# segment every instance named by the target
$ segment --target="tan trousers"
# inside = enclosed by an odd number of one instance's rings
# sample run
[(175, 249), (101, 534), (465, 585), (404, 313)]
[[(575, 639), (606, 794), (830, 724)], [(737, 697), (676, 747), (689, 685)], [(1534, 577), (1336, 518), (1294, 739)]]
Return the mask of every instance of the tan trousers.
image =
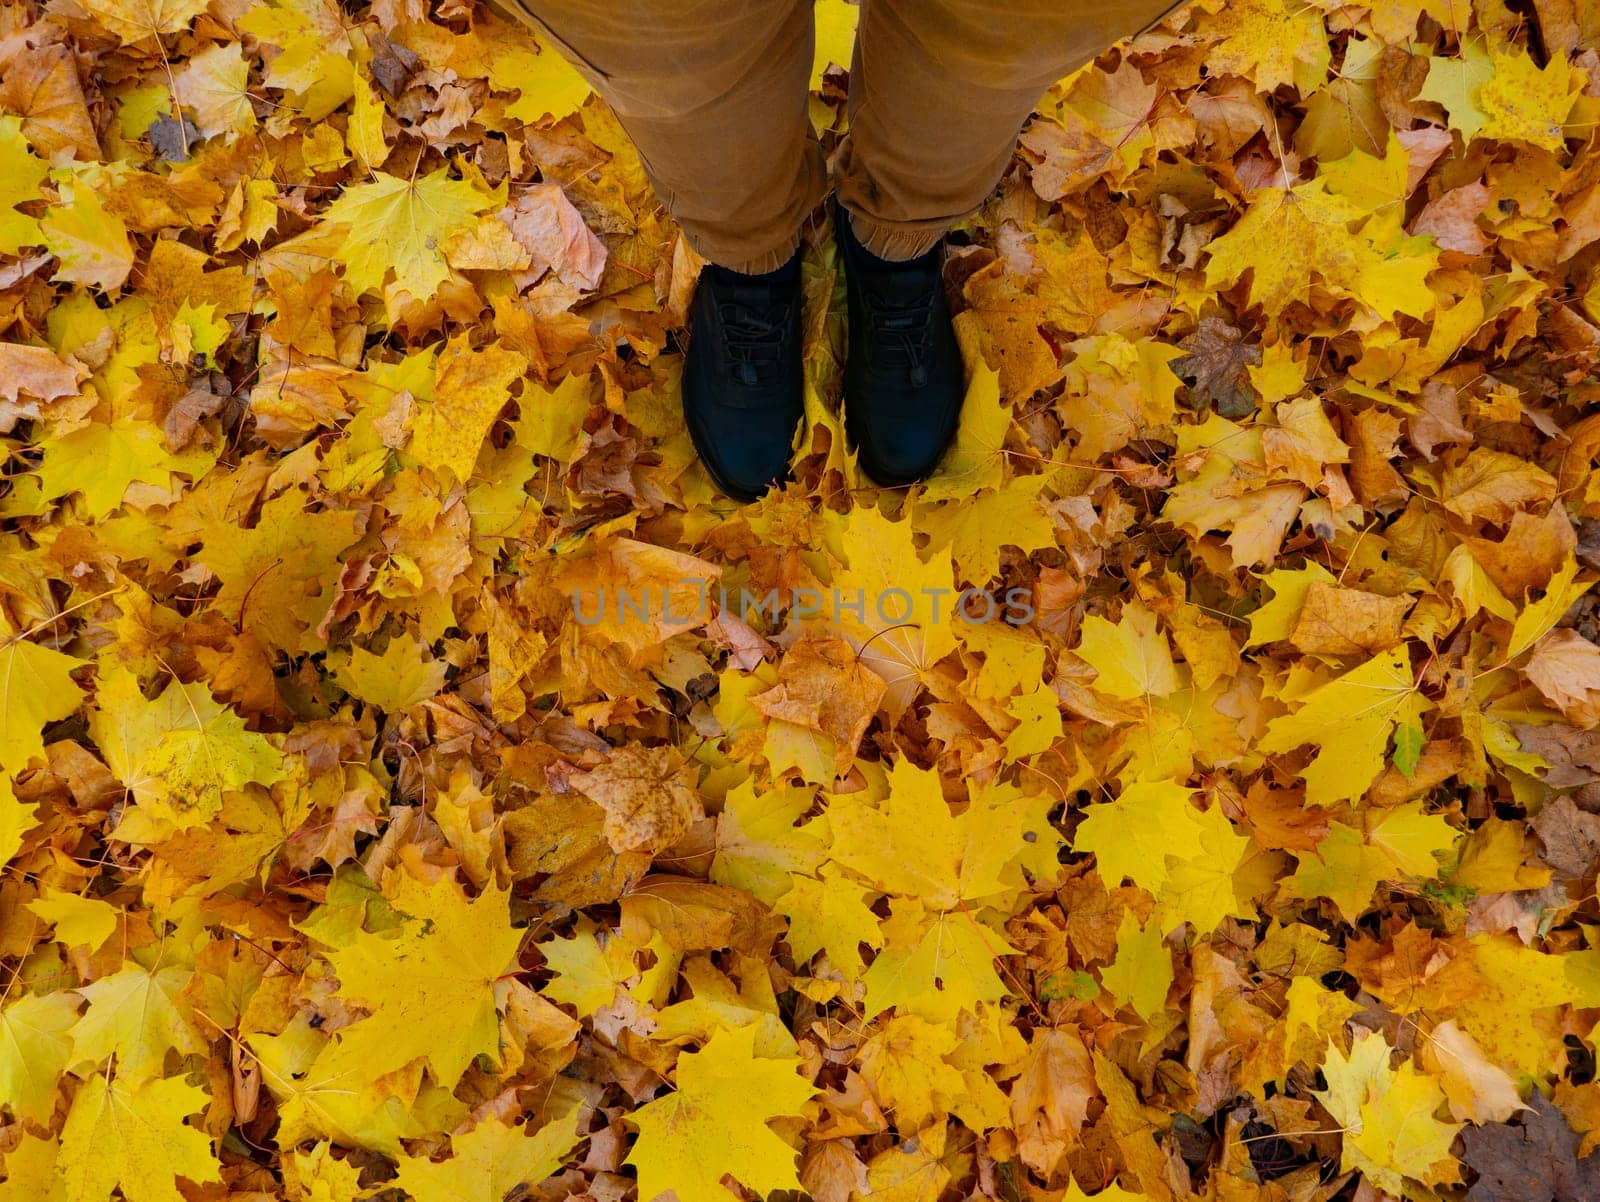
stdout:
[[(635, 144), (656, 190), (696, 250), (712, 261), (738, 271), (763, 272), (785, 263), (799, 242), (802, 224), (827, 193), (828, 169), (807, 112), (814, 37), (812, 0), (497, 0), (559, 48), (612, 107)], [(1179, 5), (1172, 0), (863, 0), (849, 90), (849, 130), (833, 163), (834, 185), (858, 235), (880, 257), (905, 260), (930, 249), (950, 226), (980, 206), (1002, 176), (1021, 128), (1046, 88), (1122, 37), (1136, 33)]]

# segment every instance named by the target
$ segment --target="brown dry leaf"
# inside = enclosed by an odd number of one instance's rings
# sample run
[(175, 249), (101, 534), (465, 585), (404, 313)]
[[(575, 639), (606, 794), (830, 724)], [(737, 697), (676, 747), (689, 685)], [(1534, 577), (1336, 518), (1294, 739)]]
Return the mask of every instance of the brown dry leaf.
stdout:
[(1592, 1197), (1600, 1187), (1600, 1157), (1593, 1154), (1577, 1159), (1579, 1139), (1552, 1102), (1535, 1090), (1519, 1122), (1466, 1127), (1463, 1132), (1463, 1161), (1479, 1175), (1468, 1195), (1469, 1202), (1516, 1202), (1527, 1197), (1573, 1202)]
[(0, 111), (19, 114), (23, 119), (23, 131), (39, 155), (51, 160), (62, 154), (89, 162), (99, 157), (100, 147), (71, 50), (65, 45), (37, 42), (22, 33), (0, 42)]
[(773, 939), (783, 930), (783, 921), (742, 890), (665, 875), (654, 875), (645, 877), (621, 899), (622, 935), (637, 946), (643, 946), (657, 935), (678, 951), (730, 949), (761, 957), (768, 956)]
[(1405, 482), (1390, 460), (1397, 455), (1401, 421), (1398, 416), (1373, 407), (1350, 415), (1345, 424), (1345, 433), (1350, 446), (1351, 461), (1350, 484), (1357, 499), (1368, 508), (1381, 508), (1403, 503), (1410, 493)]
[(1305, 653), (1335, 656), (1374, 655), (1400, 644), (1402, 625), (1413, 601), (1408, 596), (1386, 597), (1359, 590), (1338, 587), (1317, 582), (1311, 585), (1288, 638)]
[(1034, 1033), (1021, 1073), (1011, 1090), (1011, 1119), (1018, 1133), (1019, 1154), (1029, 1167), (1047, 1177), (1078, 1144), (1090, 1103), (1099, 1096), (1093, 1064), (1080, 1034), (1076, 1030), (1047, 1028)]
[(1535, 816), (1529, 818), (1529, 825), (1538, 835), (1544, 846), (1543, 860), (1564, 878), (1579, 879), (1588, 876), (1600, 854), (1600, 816), (1579, 810), (1569, 795), (1559, 795), (1547, 801)]
[(1327, 415), (1321, 400), (1313, 395), (1299, 400), (1280, 402), (1276, 408), (1277, 425), (1261, 432), (1266, 465), (1279, 474), (1297, 480), (1311, 489), (1324, 485), (1326, 468), (1350, 461), (1349, 449), (1341, 439)]
[(1244, 331), (1218, 318), (1208, 316), (1201, 318), (1196, 332), (1179, 345), (1190, 353), (1170, 364), (1174, 373), (1190, 381), (1191, 395), (1197, 408), (1213, 408), (1225, 418), (1247, 417), (1256, 407), (1257, 395), (1248, 370), (1262, 364), (1261, 347), (1246, 342)]
[(1564, 506), (1557, 504), (1541, 519), (1522, 511), (1514, 514), (1503, 538), (1497, 541), (1471, 537), (1463, 538), (1474, 559), (1508, 598), (1521, 599), (1531, 591), (1544, 589), (1576, 549), (1577, 537)]
[(1471, 446), (1473, 436), (1462, 424), (1462, 418), (1455, 388), (1438, 382), (1429, 382), (1423, 389), (1421, 400), (1421, 412), (1410, 416), (1407, 422), (1408, 437), (1423, 457), (1430, 462), (1437, 458), (1438, 447), (1448, 445)]
[(693, 823), (704, 816), (704, 808), (681, 756), (674, 748), (628, 745), (617, 751), (597, 768), (568, 777), (571, 787), (605, 810), (604, 834), (617, 853), (640, 851), (656, 855), (682, 838)]
[(1554, 788), (1571, 788), (1600, 782), (1600, 732), (1580, 731), (1569, 725), (1557, 723), (1541, 726), (1514, 723), (1511, 727), (1523, 749), (1535, 753), (1550, 766), (1543, 779)]
[(851, 1198), (869, 1196), (870, 1188), (865, 1164), (857, 1157), (852, 1141), (839, 1139), (810, 1144), (804, 1156), (800, 1170), (800, 1179), (805, 1190), (816, 1202), (850, 1202)]
[(845, 776), (856, 755), (863, 734), (876, 713), (887, 687), (882, 678), (863, 666), (854, 648), (842, 639), (801, 639), (790, 647), (779, 663), (779, 684), (774, 688), (750, 698), (750, 704), (769, 718), (820, 731), (832, 741), (836, 776)]
[(1558, 628), (1538, 643), (1524, 671), (1529, 679), (1575, 725), (1581, 728), (1591, 728), (1600, 725), (1600, 647), (1574, 630)]
[(1440, 247), (1466, 255), (1481, 255), (1490, 245), (1490, 239), (1477, 224), (1494, 197), (1488, 187), (1478, 182), (1448, 191), (1426, 205), (1411, 224), (1411, 233), (1418, 235), (1432, 235)]
[(553, 582), (585, 634), (621, 644), (638, 654), (649, 655), (671, 636), (705, 623), (710, 616), (708, 603), (723, 572), (721, 566), (682, 552), (628, 538), (612, 538), (591, 555), (553, 567)]
[(1556, 481), (1535, 464), (1503, 452), (1476, 448), (1460, 464), (1446, 467), (1442, 481), (1442, 498), (1449, 511), (1467, 520), (1485, 520), (1499, 524), (1508, 524), (1518, 509), (1549, 504), (1556, 497)]
[(585, 291), (591, 291), (599, 285), (607, 260), (607, 247), (591, 230), (559, 185), (552, 183), (530, 185), (499, 217), (517, 242), (532, 256), (533, 262), (522, 277), (524, 287), (533, 284), (548, 270), (564, 282)]

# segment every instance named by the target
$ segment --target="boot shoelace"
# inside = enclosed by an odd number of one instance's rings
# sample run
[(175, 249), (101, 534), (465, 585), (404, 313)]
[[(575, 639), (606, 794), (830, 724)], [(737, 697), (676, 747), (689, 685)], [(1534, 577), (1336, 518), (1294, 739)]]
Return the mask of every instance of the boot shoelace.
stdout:
[(874, 328), (882, 339), (889, 362), (907, 371), (911, 385), (919, 388), (927, 384), (928, 372), (927, 362), (931, 355), (931, 333), (935, 298), (931, 288), (906, 301), (864, 292)]
[(769, 377), (783, 360), (787, 348), (790, 308), (788, 304), (764, 304), (737, 300), (723, 301), (718, 308), (724, 340), (735, 378), (742, 384), (754, 385)]

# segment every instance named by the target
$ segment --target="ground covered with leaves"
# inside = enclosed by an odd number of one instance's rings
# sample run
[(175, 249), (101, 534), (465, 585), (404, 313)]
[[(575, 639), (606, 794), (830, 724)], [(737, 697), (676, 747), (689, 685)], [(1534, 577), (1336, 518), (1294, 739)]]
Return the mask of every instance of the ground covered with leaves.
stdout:
[[(0, 9), (0, 654), (0, 1199), (253, 1200), (717, 1199), (803, 1189), (819, 1202), (1153, 1200), (1575, 1202), (1600, 1196), (1596, 867), (1600, 852), (1600, 383), (1594, 378), (1600, 308), (1600, 10), (1589, 0), (1201, 0), (1047, 95), (997, 196), (953, 236), (947, 280), (973, 379), (958, 446), (927, 486), (889, 493), (859, 476), (838, 421), (841, 280), (825, 229), (806, 252), (808, 424), (794, 486), (746, 508), (718, 496), (693, 458), (677, 399), (682, 320), (698, 264), (651, 193), (618, 123), (557, 58), (468, 0), (55, 0)], [(826, 0), (812, 118), (838, 141), (852, 8)]]

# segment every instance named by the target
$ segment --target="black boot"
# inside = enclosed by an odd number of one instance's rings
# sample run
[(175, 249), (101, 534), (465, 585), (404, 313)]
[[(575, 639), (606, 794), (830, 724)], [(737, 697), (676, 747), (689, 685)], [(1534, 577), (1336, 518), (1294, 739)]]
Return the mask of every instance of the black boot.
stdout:
[(901, 262), (881, 259), (867, 250), (854, 235), (846, 210), (835, 205), (835, 229), (847, 280), (848, 310), (848, 343), (843, 386), (846, 424), (865, 472), (881, 486), (901, 486), (923, 478), (936, 467), (956, 432), (965, 389), (963, 367), (942, 282), (942, 245), (915, 259)]
[(687, 428), (706, 469), (719, 488), (734, 498), (750, 501), (787, 476), (795, 431), (803, 416), (803, 374), (801, 344), (802, 296), (799, 251), (784, 266), (764, 275), (743, 275), (712, 264), (702, 270), (693, 306), (692, 328), (684, 366), (682, 391)]

